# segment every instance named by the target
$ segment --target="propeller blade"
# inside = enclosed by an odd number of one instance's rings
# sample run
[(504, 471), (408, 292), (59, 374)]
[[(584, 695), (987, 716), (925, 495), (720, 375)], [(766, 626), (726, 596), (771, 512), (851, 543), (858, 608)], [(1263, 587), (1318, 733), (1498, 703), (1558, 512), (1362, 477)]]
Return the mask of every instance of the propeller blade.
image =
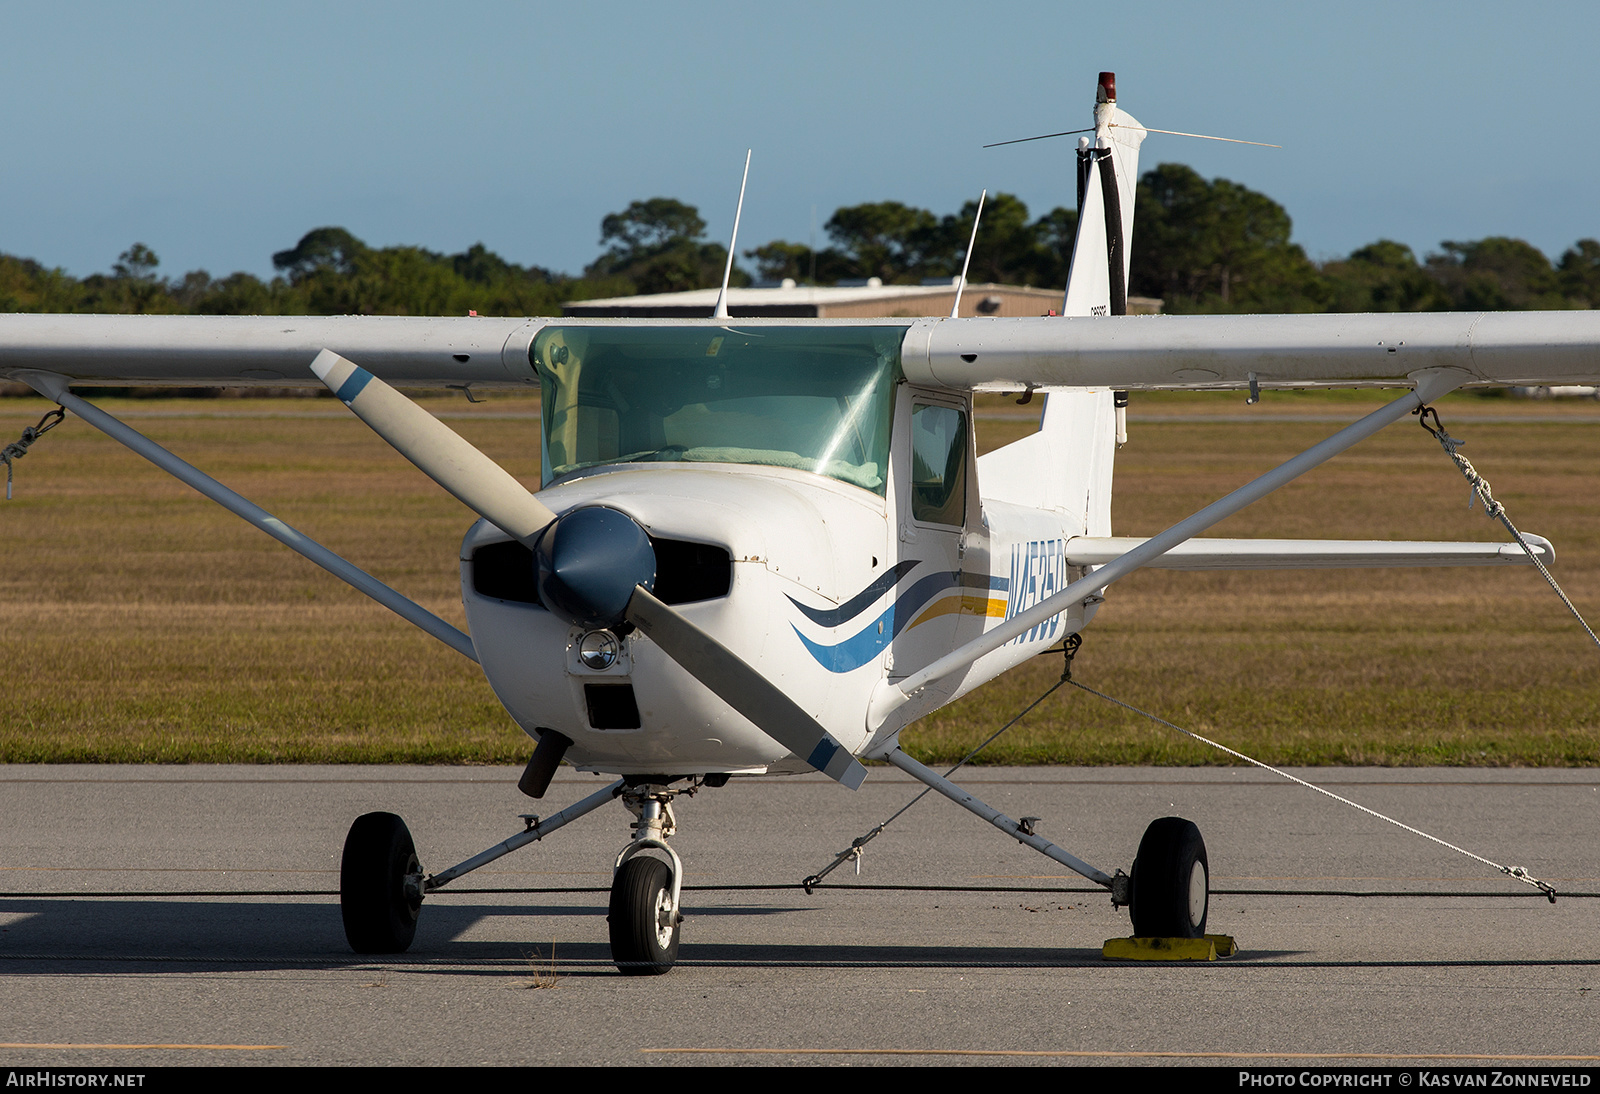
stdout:
[(806, 760), (809, 765), (853, 790), (859, 788), (866, 776), (866, 769), (815, 720), (781, 690), (723, 645), (640, 586), (629, 601), (625, 617), (695, 678), (775, 740)]
[(530, 548), (541, 533), (557, 516), (511, 475), (443, 423), (383, 381), (332, 351), (323, 349), (310, 366), (315, 375), (382, 438), (466, 506)]

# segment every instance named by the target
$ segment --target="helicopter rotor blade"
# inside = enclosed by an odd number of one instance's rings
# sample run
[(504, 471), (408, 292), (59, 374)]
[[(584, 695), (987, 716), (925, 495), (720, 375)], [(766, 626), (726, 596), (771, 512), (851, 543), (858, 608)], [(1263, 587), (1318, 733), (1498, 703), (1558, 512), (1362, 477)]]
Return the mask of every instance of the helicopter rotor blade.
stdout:
[(777, 686), (704, 631), (640, 586), (635, 589), (625, 617), (683, 668), (752, 723), (817, 770), (852, 789), (858, 789), (867, 775), (865, 767), (815, 720)]

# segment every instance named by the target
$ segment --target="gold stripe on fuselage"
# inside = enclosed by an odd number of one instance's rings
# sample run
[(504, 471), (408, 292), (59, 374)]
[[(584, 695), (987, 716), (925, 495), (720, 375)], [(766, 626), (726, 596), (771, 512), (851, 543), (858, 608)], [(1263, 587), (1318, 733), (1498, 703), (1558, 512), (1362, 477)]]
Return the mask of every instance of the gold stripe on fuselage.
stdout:
[(969, 594), (958, 597), (945, 597), (928, 606), (910, 625), (909, 630), (936, 617), (952, 613), (1004, 618), (1008, 601), (979, 594)]

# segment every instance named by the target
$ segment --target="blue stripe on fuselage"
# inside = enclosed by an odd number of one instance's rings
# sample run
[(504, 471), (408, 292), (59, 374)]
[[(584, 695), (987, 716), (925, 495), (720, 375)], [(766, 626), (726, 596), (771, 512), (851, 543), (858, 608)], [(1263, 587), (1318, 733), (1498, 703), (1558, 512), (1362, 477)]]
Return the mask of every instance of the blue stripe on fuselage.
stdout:
[(905, 627), (925, 604), (948, 589), (966, 587), (1007, 590), (1009, 586), (1008, 578), (952, 571), (932, 574), (918, 580), (886, 608), (883, 613), (855, 635), (835, 645), (826, 645), (810, 640), (795, 626), (795, 632), (810, 653), (825, 668), (834, 673), (850, 672), (874, 659)]
[(900, 581), (909, 571), (919, 565), (918, 560), (908, 559), (900, 562), (838, 608), (821, 609), (808, 607), (791, 596), (790, 600), (798, 609), (814, 622), (825, 627), (836, 627), (854, 618)]

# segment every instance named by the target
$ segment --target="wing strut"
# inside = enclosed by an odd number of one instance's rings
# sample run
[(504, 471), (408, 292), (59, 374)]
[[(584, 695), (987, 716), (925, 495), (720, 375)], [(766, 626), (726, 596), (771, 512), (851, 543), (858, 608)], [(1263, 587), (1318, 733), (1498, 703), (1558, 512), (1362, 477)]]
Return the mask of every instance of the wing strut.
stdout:
[(468, 635), (204, 473), (108, 413), (69, 392), (67, 377), (37, 370), (16, 370), (9, 375), (64, 407), (211, 500), (281, 542), (476, 663), (478, 659), (471, 639)]
[(1243, 508), (1472, 378), (1468, 374), (1449, 368), (1416, 373), (1417, 389), (1342, 429), (1326, 439), (1086, 575), (1030, 609), (1020, 613), (886, 690), (887, 704), (879, 699), (870, 717), (880, 727), (892, 713), (928, 685), (963, 670), (983, 656), (994, 651), (1157, 558)]
[(1117, 879), (1065, 851), (1058, 846), (1031, 831), (917, 761), (896, 747), (882, 758), (1018, 840), (1086, 878), (1114, 891), (1117, 903), (1127, 903), (1127, 892), (1117, 892)]

